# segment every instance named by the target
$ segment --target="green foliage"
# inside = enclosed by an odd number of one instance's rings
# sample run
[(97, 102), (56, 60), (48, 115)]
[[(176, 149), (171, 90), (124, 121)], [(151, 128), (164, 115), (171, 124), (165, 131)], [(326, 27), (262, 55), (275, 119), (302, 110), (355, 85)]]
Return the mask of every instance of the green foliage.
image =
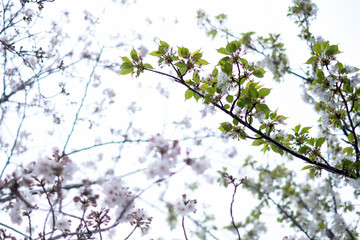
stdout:
[(189, 99), (194, 96), (194, 94), (192, 90), (188, 89), (187, 91), (186, 89), (185, 96), (185, 100)]
[[(185, 100), (193, 98), (224, 112), (230, 120), (220, 123), (219, 130), (225, 135), (235, 139), (252, 140), (252, 145), (260, 147), (264, 153), (270, 151), (289, 159), (300, 159), (307, 164), (301, 169), (306, 170), (310, 179), (322, 177), (326, 171), (332, 176), (337, 175), (350, 181), (360, 177), (359, 123), (360, 109), (360, 95), (358, 68), (350, 67), (335, 59), (340, 52), (337, 45), (332, 45), (327, 41), (317, 41), (310, 31), (310, 22), (316, 14), (316, 7), (310, 0), (294, 1), (294, 6), (289, 8), (289, 16), (293, 18), (301, 30), (299, 37), (307, 42), (311, 57), (305, 62), (307, 69), (303, 76), (293, 71), (290, 66), (279, 34), (270, 34), (266, 37), (260, 36), (256, 38), (254, 32), (242, 33), (238, 40), (230, 41), (216, 50), (221, 55), (212, 72), (203, 74), (202, 65), (210, 64), (203, 58), (203, 53), (198, 50), (192, 53), (187, 47), (177, 47), (177, 52), (167, 43), (161, 41), (157, 50), (149, 54), (157, 58), (160, 66), (169, 66), (176, 72), (176, 76), (171, 76), (176, 82), (185, 86)], [(316, 208), (329, 212), (336, 207), (345, 209), (345, 207), (332, 203), (337, 197), (333, 190), (333, 180), (330, 176), (321, 186), (325, 189), (331, 189), (330, 196), (311, 196), (317, 201), (314, 208), (309, 208), (306, 196), (314, 190), (305, 181), (298, 184), (293, 179), (295, 173), (282, 166), (272, 162), (265, 167), (245, 161), (244, 167), (250, 167), (259, 174), (258, 178), (248, 182), (245, 187), (256, 193), (260, 202), (259, 209), (274, 203), (282, 214), (277, 220), (289, 222), (292, 227), (298, 227), (298, 221), (305, 225), (311, 223), (300, 216), (308, 210), (314, 219), (316, 232), (309, 235), (309, 240), (318, 238), (318, 232), (325, 232), (331, 224), (325, 218), (320, 220), (313, 216), (313, 212)], [(285, 124), (286, 117), (269, 108), (266, 98), (272, 91), (254, 80), (268, 76), (264, 68), (269, 69), (275, 81), (279, 81), (287, 74), (292, 74), (303, 80), (310, 101), (321, 115), (321, 122), (318, 129), (320, 137), (312, 136), (311, 126), (302, 127), (300, 123), (287, 132), (280, 126)], [(131, 60), (123, 56), (122, 75), (149, 68), (146, 64), (141, 65), (142, 61), (134, 49), (130, 54)], [(204, 12), (198, 11), (198, 17), (205, 27), (207, 22), (211, 27), (206, 32), (214, 38), (221, 31), (228, 37), (233, 35), (225, 28), (217, 28), (210, 24), (211, 21)], [(224, 228), (232, 231), (258, 221), (262, 211), (254, 209), (244, 222), (234, 222)], [(264, 67), (245, 59), (245, 49), (249, 49), (263, 57)], [(219, 172), (221, 179), (217, 181), (222, 185), (227, 186), (225, 179), (227, 168)], [(226, 20), (226, 15), (218, 15), (215, 19), (221, 25)], [(248, 236), (257, 236), (253, 229), (247, 232)], [(295, 204), (300, 212), (289, 208)], [(276, 200), (270, 196), (276, 192)], [(338, 134), (343, 134), (342, 138), (337, 139)], [(346, 234), (352, 234), (349, 229)]]

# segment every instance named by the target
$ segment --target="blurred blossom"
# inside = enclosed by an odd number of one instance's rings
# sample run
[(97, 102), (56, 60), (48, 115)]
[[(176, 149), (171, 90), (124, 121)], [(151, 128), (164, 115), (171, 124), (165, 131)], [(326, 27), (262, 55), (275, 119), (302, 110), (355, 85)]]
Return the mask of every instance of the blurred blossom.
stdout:
[(23, 219), (22, 220), (22, 215), (20, 203), (17, 200), (14, 204), (13, 202), (12, 205), (10, 209), (9, 215), (11, 220), (13, 224), (17, 224), (19, 225), (21, 224)]
[(205, 172), (210, 166), (209, 162), (207, 160), (203, 159), (197, 159), (199, 160), (192, 161), (191, 166), (193, 171), (197, 174), (201, 174)]
[[(71, 220), (67, 219), (63, 217), (59, 218), (56, 218), (55, 223), (56, 230), (57, 229), (63, 231), (69, 231), (70, 229), (71, 224)], [(54, 222), (51, 221), (49, 221), (52, 226), (52, 224)]]
[(32, 173), (37, 177), (41, 177), (45, 179), (45, 181), (52, 184), (57, 177), (61, 177), (63, 181), (64, 182), (71, 180), (72, 180), (74, 172), (78, 169), (75, 163), (73, 163), (71, 159), (67, 156), (65, 156), (59, 159), (59, 156), (57, 151), (53, 156), (53, 158), (47, 158), (49, 157), (41, 158), (35, 162)]
[(196, 212), (196, 208), (195, 206), (197, 202), (194, 198), (194, 200), (188, 200), (186, 199), (186, 195), (184, 194), (182, 199), (178, 199), (175, 204), (174, 209), (175, 213), (179, 214), (180, 215), (184, 216), (191, 212), (195, 213)]
[(143, 57), (145, 57), (149, 51), (145, 46), (141, 45), (139, 48), (139, 55)]
[(191, 128), (191, 121), (190, 123), (191, 119), (191, 118), (187, 116), (183, 117), (185, 118), (179, 123), (181, 124), (187, 128)]

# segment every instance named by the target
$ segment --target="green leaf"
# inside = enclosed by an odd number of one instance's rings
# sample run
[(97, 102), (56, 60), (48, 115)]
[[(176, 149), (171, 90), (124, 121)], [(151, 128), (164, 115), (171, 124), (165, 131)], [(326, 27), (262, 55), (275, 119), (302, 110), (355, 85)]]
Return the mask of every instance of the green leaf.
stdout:
[(223, 47), (218, 49), (217, 48), (217, 52), (219, 52), (219, 53), (227, 55), (228, 53), (228, 51), (224, 48)]
[(224, 73), (228, 74), (232, 72), (232, 68), (233, 68), (232, 64), (231, 64), (227, 62), (224, 62), (226, 63), (222, 65), (221, 68)]
[(184, 75), (188, 69), (186, 68), (188, 67), (180, 67), (179, 70), (181, 75)]
[(216, 68), (214, 68), (212, 72), (212, 74), (217, 75), (218, 75), (218, 69)]
[(259, 112), (264, 112), (265, 114), (270, 112), (270, 110), (266, 104), (259, 104), (257, 105), (256, 106), (256, 110)]
[(188, 89), (187, 89), (185, 93), (185, 100), (190, 99), (192, 96), (193, 98), (194, 92), (192, 90)]
[(199, 49), (197, 50), (190, 55), (193, 56), (199, 53), (200, 53), (201, 49)]
[(233, 101), (233, 96), (232, 95), (228, 95), (226, 98), (226, 100), (228, 103), (232, 103)]
[(264, 140), (262, 139), (257, 139), (253, 141), (252, 145), (255, 146), (259, 146), (263, 144), (264, 142)]
[(347, 147), (343, 149), (342, 154), (353, 155), (353, 148), (351, 147)]
[(125, 63), (121, 64), (121, 67), (124, 68), (133, 68), (134, 67), (131, 62), (123, 62)]
[(237, 48), (236, 49), (236, 45), (232, 42), (228, 43), (226, 46), (226, 50), (231, 53), (235, 52)]
[(180, 57), (188, 59), (186, 58), (189, 58), (190, 54), (189, 50), (187, 48), (183, 47), (178, 47), (178, 52)]
[(348, 138), (349, 142), (352, 143), (353, 143), (354, 139), (354, 137), (353, 133), (349, 133)]
[(139, 60), (139, 58), (137, 54), (137, 51), (133, 48), (130, 53), (131, 58), (136, 62), (140, 61)]
[(120, 74), (123, 75), (130, 74), (128, 73), (133, 73), (134, 69), (134, 67), (130, 68), (122, 68)]
[(221, 122), (221, 127), (227, 132), (232, 130), (232, 128), (233, 128), (231, 124), (227, 122), (223, 122), (222, 124)]
[(319, 137), (316, 141), (316, 147), (321, 147), (324, 142), (325, 142), (326, 138), (324, 137), (320, 138)]
[(203, 83), (200, 87), (201, 90), (206, 91), (209, 87), (209, 85), (204, 83), (204, 85)]
[(169, 48), (169, 44), (165, 42), (160, 40), (160, 44), (158, 49), (158, 53), (159, 52), (163, 54), (167, 52)]
[(124, 62), (121, 66), (121, 70), (120, 74), (123, 75), (130, 74), (128, 73), (133, 73), (134, 69), (134, 67), (131, 62)]
[(300, 170), (304, 170), (309, 169), (313, 166), (311, 165), (307, 165), (305, 166)]
[(314, 178), (316, 171), (316, 169), (312, 168), (311, 167), (309, 174), (309, 176), (312, 180)]
[(300, 123), (299, 125), (298, 125), (293, 129), (295, 133), (298, 133), (301, 127)]
[(195, 62), (201, 59), (201, 58), (203, 54), (201, 53), (195, 53), (197, 54), (193, 54), (191, 55), (193, 59)]
[(299, 148), (298, 152), (301, 154), (304, 154), (311, 148), (307, 146), (303, 146)]
[(324, 73), (321, 69), (317, 69), (316, 71), (316, 75), (319, 79), (323, 79), (324, 77)]
[(150, 69), (154, 69), (150, 64), (146, 63), (144, 65), (145, 68)]
[(315, 143), (315, 139), (313, 138), (311, 138), (307, 140), (307, 142), (308, 144), (313, 146)]
[(327, 40), (326, 42), (322, 42), (321, 44), (321, 48), (323, 52), (327, 47), (328, 47), (329, 43)]
[(320, 53), (322, 49), (321, 50), (321, 45), (319, 44), (314, 44), (312, 48), (312, 50), (316, 53)]
[(338, 50), (338, 46), (336, 45), (330, 45), (332, 46), (328, 47), (328, 49), (327, 49), (325, 54), (331, 56), (333, 56), (341, 52)]
[(182, 61), (180, 61), (174, 64), (174, 65), (180, 68), (186, 68), (186, 64)]
[(276, 153), (280, 153), (278, 154), (283, 155), (284, 151), (283, 153), (283, 150), (280, 149), (275, 146), (276, 145), (271, 144), (271, 149)]
[(305, 63), (306, 64), (311, 64), (317, 60), (317, 57), (315, 56), (313, 56), (309, 58)]
[(131, 62), (129, 63), (133, 62), (127, 57), (125, 56), (120, 58), (123, 60), (121, 61), (126, 62)]
[(261, 88), (259, 91), (259, 95), (260, 97), (264, 97), (268, 95), (270, 93), (271, 89), (265, 88)]
[(305, 127), (301, 130), (301, 134), (304, 134), (310, 132), (308, 130), (312, 128), (313, 127)]
[(240, 58), (241, 63), (245, 65), (246, 64), (248, 64), (248, 61), (246, 59), (242, 58)]
[(201, 82), (200, 81), (200, 78), (197, 72), (195, 70), (193, 73), (193, 81), (197, 83)]
[(196, 62), (194, 63), (197, 65), (208, 65), (209, 64), (206, 60), (202, 59), (200, 59)]
[(200, 96), (198, 94), (194, 93), (194, 97), (197, 102), (200, 98)]
[(169, 44), (164, 41), (161, 41), (160, 39), (160, 46), (162, 46), (168, 48), (169, 48)]
[(152, 56), (158, 57), (162, 56), (162, 53), (159, 51), (155, 51), (148, 53)]
[(253, 71), (253, 75), (259, 78), (263, 78), (264, 76), (265, 70), (261, 68), (257, 68)]
[(257, 90), (255, 88), (253, 84), (251, 84), (248, 91), (249, 91), (251, 98), (258, 98), (259, 94)]

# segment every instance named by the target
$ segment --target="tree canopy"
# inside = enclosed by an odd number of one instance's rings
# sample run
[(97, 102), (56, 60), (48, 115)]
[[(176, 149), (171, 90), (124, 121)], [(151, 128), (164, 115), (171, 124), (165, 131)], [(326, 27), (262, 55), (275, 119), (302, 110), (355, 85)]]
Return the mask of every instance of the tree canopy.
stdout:
[[(360, 170), (359, 130), (360, 120), (360, 69), (341, 60), (341, 44), (320, 37), (311, 27), (320, 9), (311, 0), (294, 0), (288, 8), (287, 15), (298, 27), (298, 37), (309, 50), (300, 67), (294, 65), (280, 33), (261, 34), (252, 31), (240, 33), (229, 27), (226, 12), (211, 17), (205, 10), (198, 10), (196, 18), (199, 27), (209, 38), (221, 43), (214, 51), (215, 57), (207, 58), (207, 51), (182, 45), (177, 46), (166, 39), (155, 39), (157, 47), (149, 51), (141, 35), (135, 32), (130, 37), (97, 28), (102, 19), (106, 21), (116, 9), (125, 14), (127, 6), (137, 3), (128, 1), (108, 1), (102, 10), (92, 6), (97, 15), (81, 6), (82, 20), (73, 28), (74, 11), (61, 11), (59, 19), (47, 22), (46, 13), (60, 12), (51, 8), (53, 0), (13, 1), (2, 1), (2, 29), (0, 33), (2, 82), (0, 102), (1, 150), (0, 199), (1, 210), (0, 239), (170, 239), (263, 239), (277, 221), (285, 231), (270, 238), (288, 239), (357, 239), (359, 235), (359, 209), (358, 205)], [(311, 117), (312, 125), (292, 121), (273, 103), (272, 92), (294, 77), (302, 84), (291, 96), (303, 93), (303, 101), (314, 109), (314, 113), (305, 112), (295, 103), (293, 109)], [(171, 115), (172, 122), (163, 122), (159, 119)], [(190, 114), (182, 116), (183, 106), (189, 108)], [(132, 27), (131, 22), (125, 21), (121, 26)]]

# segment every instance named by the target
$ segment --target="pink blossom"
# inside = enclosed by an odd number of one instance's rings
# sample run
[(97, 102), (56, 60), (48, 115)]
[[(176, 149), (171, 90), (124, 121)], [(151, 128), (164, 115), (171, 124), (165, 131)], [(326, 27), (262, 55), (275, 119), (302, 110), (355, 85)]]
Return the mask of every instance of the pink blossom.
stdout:
[(182, 199), (178, 199), (175, 204), (174, 209), (175, 213), (179, 214), (183, 216), (184, 216), (191, 212), (196, 212), (196, 208), (195, 206), (197, 202), (194, 198), (194, 200), (187, 200), (185, 194), (183, 194)]
[(209, 167), (209, 162), (207, 160), (203, 159), (199, 159), (199, 160), (192, 161), (191, 164), (192, 170), (197, 174), (201, 174), (205, 172)]

